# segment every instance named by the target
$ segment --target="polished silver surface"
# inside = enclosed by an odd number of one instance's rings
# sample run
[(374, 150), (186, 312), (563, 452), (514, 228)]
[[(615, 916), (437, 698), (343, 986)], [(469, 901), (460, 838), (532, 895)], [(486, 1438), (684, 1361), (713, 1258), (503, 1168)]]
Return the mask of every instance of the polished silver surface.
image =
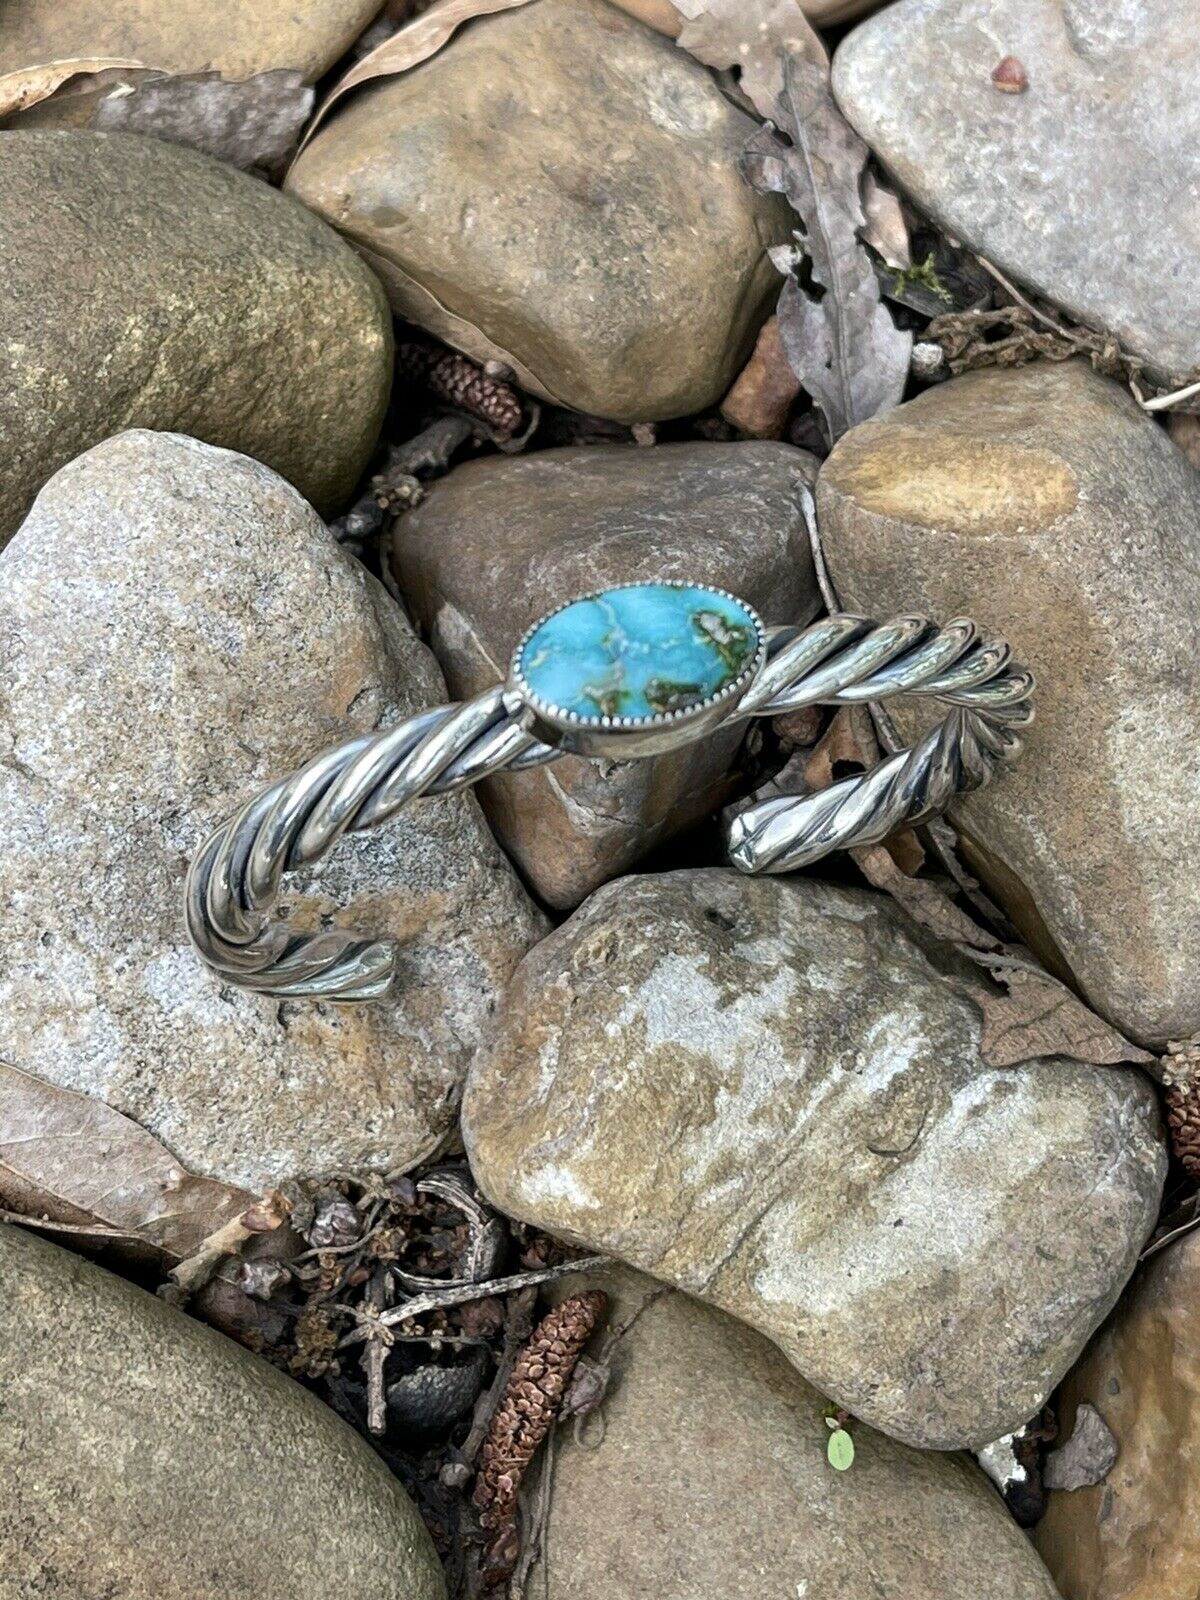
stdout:
[[(395, 971), (392, 943), (336, 929), (306, 935), (270, 919), (284, 875), (315, 864), (345, 835), (381, 825), (418, 796), (451, 793), (492, 773), (549, 763), (566, 751), (536, 736), (545, 730), (513, 688), (498, 686), (464, 703), (421, 713), (382, 733), (347, 740), (261, 792), (210, 836), (191, 865), (186, 890), (187, 930), (200, 955), (224, 981), (268, 995), (345, 1002), (369, 1000), (385, 992)], [(730, 859), (744, 873), (785, 872), (808, 864), (836, 849), (873, 842), (942, 810), (957, 794), (981, 786), (1022, 748), (1018, 730), (1032, 720), (1032, 675), (1011, 662), (1006, 643), (979, 637), (974, 623), (961, 618), (939, 627), (923, 619), (902, 617), (883, 624), (835, 614), (807, 627), (769, 630), (756, 676), (732, 704), (722, 704), (719, 726), (817, 704), (845, 705), (915, 694), (949, 707), (948, 717), (915, 745), (872, 770), (809, 796), (778, 798), (753, 806), (736, 818), (728, 834)], [(654, 742), (653, 753), (694, 741), (713, 730), (704, 718), (674, 724), (674, 737)], [(630, 759), (646, 754), (644, 725), (626, 745), (605, 747)]]

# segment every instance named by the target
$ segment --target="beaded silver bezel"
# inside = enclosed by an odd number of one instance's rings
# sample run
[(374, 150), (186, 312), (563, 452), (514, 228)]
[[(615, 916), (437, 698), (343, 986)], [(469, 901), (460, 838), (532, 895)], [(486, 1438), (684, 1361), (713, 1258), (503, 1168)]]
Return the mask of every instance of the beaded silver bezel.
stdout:
[[(698, 580), (646, 580), (600, 587), (575, 596), (539, 617), (522, 635), (511, 657), (506, 689), (521, 708), (523, 725), (545, 742), (576, 753), (636, 757), (682, 747), (715, 728), (735, 708), (760, 673), (766, 660), (766, 629), (760, 614), (745, 599), (721, 587)], [(700, 589), (735, 605), (745, 613), (755, 629), (756, 648), (738, 675), (701, 701), (649, 716), (588, 716), (548, 702), (531, 687), (522, 668), (522, 656), (535, 633), (550, 620), (571, 607), (618, 591), (649, 586), (679, 589)]]

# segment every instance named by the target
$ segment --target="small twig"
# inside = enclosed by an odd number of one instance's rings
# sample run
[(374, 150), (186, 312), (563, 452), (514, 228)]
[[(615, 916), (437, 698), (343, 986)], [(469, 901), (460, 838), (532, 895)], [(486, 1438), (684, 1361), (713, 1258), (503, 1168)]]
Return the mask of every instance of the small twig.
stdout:
[(1200, 393), (1200, 379), (1170, 393), (1159, 395), (1149, 400), (1138, 400), (1143, 409), (1149, 412), (1156, 412), (1170, 409), (1174, 406)]
[(815, 499), (809, 485), (801, 484), (799, 491), (799, 504), (806, 526), (814, 568), (821, 594), (827, 609), (832, 615), (841, 611), (841, 605), (829, 574), (817, 523)]
[[(370, 1320), (389, 1326), (438, 1310), (484, 1298), (500, 1297), (521, 1289), (553, 1281), (573, 1274), (595, 1271), (609, 1265), (609, 1257), (594, 1255), (566, 1262), (554, 1267), (513, 1275), (476, 1284), (453, 1287), (440, 1292), (418, 1295)], [(369, 1336), (365, 1327), (359, 1327), (345, 1336), (338, 1348), (354, 1344)]]
[(1009, 281), (1005, 275), (989, 261), (981, 255), (976, 258), (982, 266), (1016, 302), (1057, 334), (1071, 343), (1083, 345), (1090, 348), (1089, 342), (1082, 339), (1039, 308)]
[(367, 1425), (372, 1434), (379, 1436), (386, 1432), (386, 1396), (384, 1388), (384, 1371), (387, 1358), (387, 1346), (382, 1338), (373, 1338), (368, 1341), (360, 1361), (367, 1377)]
[(64, 1233), (151, 1243), (152, 1241), (139, 1241), (139, 1236), (124, 1230), (97, 1224), (72, 1224), (53, 1221), (47, 1216), (36, 1217), (0, 1208), (0, 1221), (38, 1229)]
[(1176, 1240), (1190, 1233), (1200, 1226), (1200, 1214), (1187, 1222), (1173, 1229), (1153, 1241), (1145, 1247), (1138, 1259), (1139, 1263), (1143, 1263), (1158, 1253)]

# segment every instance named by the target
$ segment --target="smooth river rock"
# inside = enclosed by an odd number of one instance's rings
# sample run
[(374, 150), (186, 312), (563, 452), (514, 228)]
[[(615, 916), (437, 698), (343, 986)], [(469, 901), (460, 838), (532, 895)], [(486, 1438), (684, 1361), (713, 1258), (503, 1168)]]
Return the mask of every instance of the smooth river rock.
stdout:
[(570, 1281), (560, 1293), (599, 1286), (609, 1294), (608, 1326), (632, 1325), (613, 1347), (602, 1434), (589, 1422), (580, 1444), (562, 1431), (555, 1461), (546, 1570), (533, 1569), (534, 1594), (547, 1579), (549, 1600), (597, 1600), (597, 1573), (603, 1573), (603, 1600), (824, 1600), (869, 1593), (873, 1600), (1057, 1600), (1048, 1575), (979, 1469), (963, 1457), (912, 1450), (863, 1425), (854, 1426), (855, 1460), (849, 1472), (837, 1473), (826, 1460), (825, 1402), (764, 1339), (720, 1313), (638, 1274), (621, 1270)]
[[(1138, 1042), (1158, 1046), (1200, 1031), (1200, 854), (1192, 847), (1200, 817), (1200, 477), (1124, 390), (1080, 363), (979, 372), (945, 384), (844, 436), (822, 469), (817, 501), (826, 555), (844, 607), (872, 614), (967, 615), (1008, 640), (1037, 675), (1036, 716), (1021, 761), (954, 811), (972, 861), (1041, 959), (1076, 984), (1093, 1007)], [(912, 733), (912, 714), (898, 701), (896, 720)]]
[(1200, 1261), (1200, 1234), (1193, 1233), (1172, 1243), (1139, 1270), (1128, 1291), (1060, 1392), (1058, 1408), (1062, 1438), (1069, 1436), (1077, 1407), (1085, 1401), (1096, 1408), (1116, 1437), (1118, 1457), (1103, 1483), (1072, 1491), (1053, 1491), (1034, 1538), (1065, 1600), (1194, 1600), (1200, 1568)]
[(445, 1582), (431, 1541), (404, 1489), (369, 1447), (316, 1398), (264, 1361), (114, 1275), (14, 1226), (0, 1226), (0, 1600), (242, 1600), (445, 1600)]
[(475, 20), (422, 66), (357, 91), (337, 108), (294, 165), (287, 186), (361, 248), (380, 274), (398, 311), (479, 359), (503, 358), (531, 391), (575, 409), (626, 422), (690, 414), (716, 402), (729, 387), (777, 293), (779, 280), (765, 249), (790, 239), (791, 214), (778, 198), (756, 195), (737, 173), (736, 158), (756, 124), (723, 95), (710, 72), (670, 42), (601, 0), (540, 0), (513, 11)]
[(492, 1201), (509, 1214), (608, 1253), (735, 1314), (774, 1340), (808, 1381), (866, 1422), (910, 1444), (941, 1449), (984, 1444), (1020, 1424), (1039, 1408), (1119, 1294), (1157, 1212), (1165, 1165), (1152, 1087), (1136, 1071), (1085, 1067), (1054, 1057), (999, 1071), (980, 1062), (979, 971), (916, 927), (889, 898), (807, 880), (751, 879), (717, 868), (621, 880), (602, 889), (523, 960), (469, 1075), (463, 1122), (474, 1173)]
[[(1200, 279), (1182, 265), (1200, 253), (1200, 33), (1193, 7), (1174, 0), (1009, 0), (998, 9), (995, 0), (899, 0), (854, 29), (834, 56), (834, 88), (843, 111), (902, 187), (953, 236), (1082, 320), (1112, 333), (1168, 380), (1200, 368)], [(990, 81), (997, 64), (1008, 55), (1019, 59), (1029, 83), (1023, 93), (1001, 93)]]
[(50, 62), (99, 57), (128, 59), (179, 74), (215, 70), (235, 80), (273, 69), (300, 69), (310, 81), (325, 72), (349, 47), (381, 8), (378, 0), (306, 0), (304, 5), (244, 4), (214, 5), (211, 0), (107, 0), (100, 6), (93, 0), (8, 0), (0, 32), (0, 74)]
[[(526, 629), (546, 612), (582, 594), (618, 583), (672, 579), (722, 586), (755, 604), (770, 622), (809, 621), (821, 604), (796, 493), (816, 475), (813, 457), (782, 443), (690, 443), (642, 449), (581, 447), (468, 463), (432, 485), (423, 504), (398, 522), (395, 541), (396, 573), (457, 698), (473, 695), (506, 674), (512, 652)], [(554, 907), (572, 908), (600, 883), (632, 866), (647, 850), (719, 807), (729, 794), (729, 770), (745, 732), (742, 728), (663, 757), (624, 763), (566, 758), (548, 768), (498, 776), (480, 788), (493, 828), (539, 895)]]
[(106, 436), (134, 426), (175, 429), (258, 458), (286, 476), (325, 514), (349, 496), (376, 441), (390, 389), (392, 344), (389, 312), (379, 284), (332, 229), (269, 186), (194, 151), (135, 135), (65, 131), (13, 132), (0, 137), (0, 443), (5, 468), (0, 491), (0, 545), (14, 531), (40, 487), (57, 468)]
[(274, 1001), (224, 987), (190, 950), (182, 919), (186, 864), (211, 829), (260, 788), (331, 744), (446, 699), (443, 679), (383, 588), (339, 546), (297, 492), (260, 463), (179, 436), (134, 430), (102, 443), (54, 476), (0, 562), (0, 905), (0, 1058), (61, 1086), (97, 1096), (151, 1130), (191, 1170), (257, 1191), (290, 1174), (413, 1164), (450, 1135), (467, 1059), (488, 1026), (501, 986), (542, 926), (469, 795), (423, 801), (385, 828), (346, 839), (284, 898), (302, 927), (326, 917), (401, 941), (399, 984), (387, 1002), (357, 1008)]

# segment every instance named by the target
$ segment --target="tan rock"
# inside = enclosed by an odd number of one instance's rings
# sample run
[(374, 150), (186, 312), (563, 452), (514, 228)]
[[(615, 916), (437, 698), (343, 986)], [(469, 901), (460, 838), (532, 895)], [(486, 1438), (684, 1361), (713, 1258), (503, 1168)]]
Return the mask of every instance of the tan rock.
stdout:
[(1086, 1401), (1096, 1408), (1116, 1437), (1119, 1455), (1103, 1483), (1076, 1491), (1054, 1491), (1033, 1537), (1065, 1600), (1194, 1600), (1200, 1568), (1200, 1319), (1200, 1235), (1193, 1233), (1169, 1246), (1139, 1270), (1123, 1300), (1061, 1389), (1058, 1409), (1064, 1438), (1071, 1431), (1077, 1406)]
[(706, 68), (602, 0), (534, 0), (533, 4), (473, 22), (429, 61), (401, 76), (369, 85), (344, 102), (301, 155), (287, 186), (368, 253), (399, 311), (479, 359), (506, 358), (531, 390), (575, 409), (626, 422), (694, 413), (718, 400), (736, 374), (779, 287), (765, 247), (790, 238), (789, 212), (778, 198), (758, 196), (739, 178), (735, 159), (756, 124), (724, 97)]
[(391, 383), (391, 321), (379, 285), (333, 231), (268, 186), (191, 150), (130, 134), (12, 131), (0, 139), (0, 350), (0, 445), (6, 465), (0, 492), (0, 546), (15, 529), (42, 484), (59, 467), (96, 442), (131, 425), (176, 429), (251, 455), (280, 471), (325, 513), (349, 496), (377, 439)]
[(1157, 1212), (1165, 1164), (1152, 1089), (1137, 1071), (1084, 1067), (1055, 1056), (1003, 1071), (982, 1065), (979, 970), (917, 928), (889, 898), (802, 879), (748, 879), (727, 868), (624, 879), (606, 886), (523, 960), (470, 1071), (462, 1121), (475, 1176), (503, 1211), (623, 1260), (738, 1316), (775, 1341), (807, 1380), (866, 1422), (909, 1444), (941, 1449), (983, 1444), (1021, 1424), (1039, 1408), (1119, 1294)]
[[(1075, 982), (1091, 1005), (1137, 1041), (1156, 1045), (1200, 1031), (1200, 855), (1193, 847), (1200, 811), (1200, 477), (1125, 391), (1080, 364), (1037, 364), (1014, 371), (989, 370), (944, 384), (843, 437), (822, 469), (818, 490), (820, 525), (831, 572), (844, 606), (871, 614), (967, 615), (1009, 640), (1037, 675), (1036, 717), (1021, 761), (955, 809), (973, 864), (1042, 959)], [(899, 703), (896, 718), (911, 733), (913, 716)]]
[(0, 33), (0, 73), (60, 60), (102, 57), (130, 59), (173, 72), (219, 71), (228, 78), (242, 78), (276, 68), (300, 69), (310, 81), (318, 77), (339, 59), (380, 9), (379, 0), (306, 0), (305, 5), (213, 4), (213, 0), (108, 0), (100, 7), (91, 0), (19, 0), (6, 6)]
[(0, 1600), (112, 1600), (241, 1600), (329, 1600), (445, 1600), (445, 1585), (432, 1542), (400, 1484), (370, 1449), (328, 1408), (270, 1365), (127, 1282), (20, 1229), (0, 1223), (0, 1589)]
[[(466, 464), (431, 486), (423, 504), (398, 523), (395, 550), (399, 582), (428, 635), (454, 695), (465, 698), (502, 678), (524, 630), (542, 614), (582, 593), (621, 582), (678, 578), (725, 587), (762, 608), (768, 620), (806, 622), (820, 607), (807, 537), (797, 506), (796, 490), (814, 476), (816, 463), (808, 454), (781, 444), (693, 442), (638, 450), (592, 447), (556, 450)], [(573, 907), (598, 884), (628, 868), (656, 844), (720, 807), (730, 790), (730, 768), (745, 731), (739, 728), (668, 757), (619, 764), (566, 757), (550, 768), (500, 776), (481, 787), (482, 798), (496, 833), (541, 897), (555, 907)]]
[(1055, 1600), (1050, 1579), (982, 1474), (965, 1458), (912, 1450), (866, 1427), (854, 1426), (855, 1461), (840, 1475), (826, 1461), (825, 1399), (798, 1377), (767, 1342), (730, 1319), (635, 1273), (614, 1272), (569, 1283), (562, 1292), (598, 1285), (610, 1295), (608, 1327), (633, 1324), (613, 1348), (603, 1428), (574, 1443), (564, 1429), (557, 1452), (550, 1515), (547, 1572), (534, 1568), (534, 1594), (546, 1577), (550, 1600), (597, 1600), (597, 1574), (603, 1574), (603, 1600), (819, 1600), (861, 1592), (865, 1579), (875, 1600)]
[(103, 442), (55, 475), (0, 559), (0, 905), (0, 1058), (54, 1083), (101, 1098), (157, 1135), (190, 1170), (258, 1191), (290, 1174), (409, 1165), (450, 1136), (464, 1070), (512, 967), (543, 927), (468, 795), (424, 801), (388, 827), (346, 839), (285, 896), (300, 926), (326, 917), (401, 941), (397, 990), (382, 1004), (343, 1008), (260, 998), (222, 986), (191, 951), (182, 920), (186, 865), (209, 831), (260, 788), (328, 745), (446, 699), (440, 674), (388, 595), (334, 540), (296, 491), (262, 464), (174, 435), (133, 431)]
[(720, 409), (724, 418), (743, 433), (759, 438), (778, 438), (783, 434), (790, 411), (802, 388), (785, 354), (777, 317), (771, 316), (763, 326), (750, 359), (723, 400)]

